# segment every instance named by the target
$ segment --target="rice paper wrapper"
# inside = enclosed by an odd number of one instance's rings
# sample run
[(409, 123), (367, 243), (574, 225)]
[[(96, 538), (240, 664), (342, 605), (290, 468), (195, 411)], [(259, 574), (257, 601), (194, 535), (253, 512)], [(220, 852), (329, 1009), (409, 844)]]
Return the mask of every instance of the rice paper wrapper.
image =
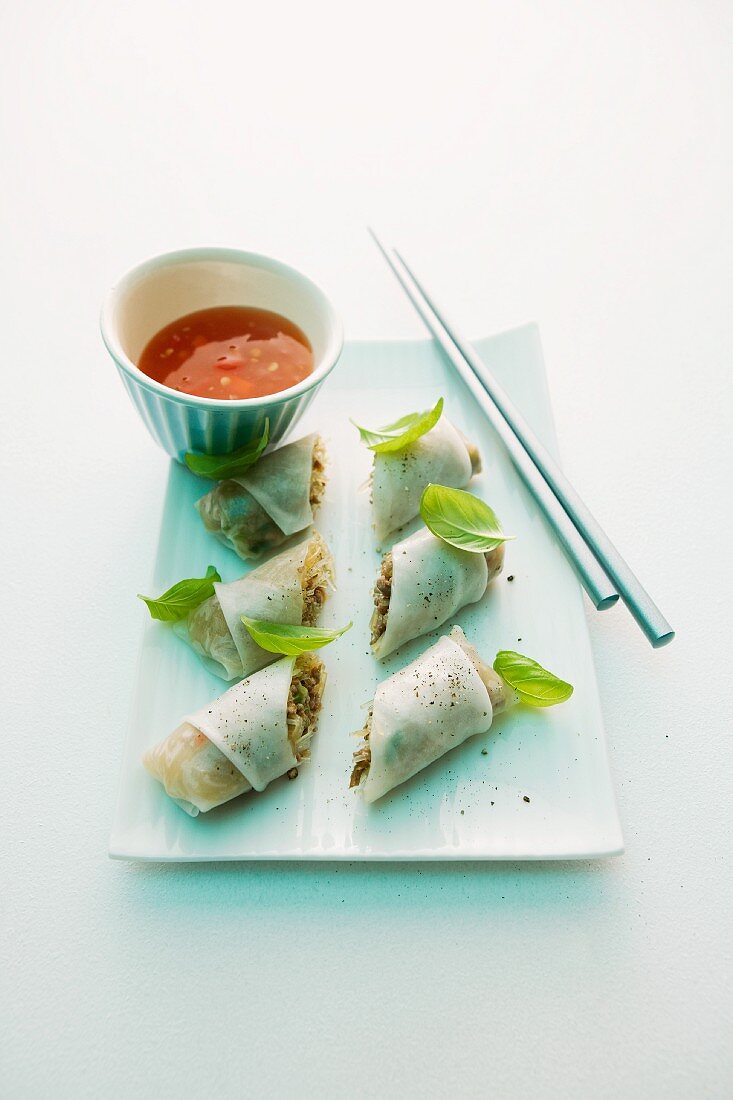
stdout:
[(310, 490), (313, 462), (313, 452), (318, 434), (313, 434), (279, 448), (264, 456), (240, 477), (232, 479), (248, 491), (285, 535), (293, 535), (313, 523), (313, 514), (310, 502)]
[(246, 676), (272, 662), (275, 657), (254, 642), (241, 620), (241, 616), (284, 624), (301, 624), (303, 614), (303, 601), (301, 571), (306, 557), (309, 539), (277, 556), (238, 580), (230, 583), (215, 583), (214, 588), (240, 660), (242, 669), (240, 675)]
[(465, 441), (459, 432), (445, 416), (441, 416), (435, 427), (412, 443), (405, 451), (390, 453), (375, 453), (372, 477), (372, 498), (376, 535), (380, 539), (418, 515), (422, 493), (428, 484), (435, 483), (458, 489), (467, 485), (472, 475), (472, 467)]
[(185, 719), (198, 729), (229, 759), (256, 791), (263, 791), (269, 783), (298, 764), (288, 737), (287, 705), (295, 658), (286, 657), (257, 672), (228, 690), (220, 697)]
[(486, 590), (488, 582), (488, 568), (484, 555), (471, 553), (446, 544), (425, 528), (397, 544), (392, 549), (393, 574), (389, 607), (385, 633), (373, 644), (373, 651), (378, 658), (385, 656), (405, 643), (441, 625), (463, 607), (480, 599)]
[(370, 738), (371, 761), (363, 789), (365, 800), (371, 803), (474, 735), (489, 730), (492, 720), (492, 708), (488, 692), (470, 659), (457, 643), (448, 637), (443, 637), (419, 658), (381, 684), (374, 697)]
[(208, 671), (226, 680), (232, 680), (246, 675), (242, 665), (242, 661), (229, 628), (223, 634), (220, 629), (220, 606), (216, 594), (193, 612), (196, 617), (196, 636), (191, 635), (190, 622), (192, 615), (173, 624), (173, 632), (185, 641), (193, 648)]
[(169, 797), (192, 817), (212, 809), (251, 789), (247, 780), (229, 761), (223, 759), (220, 750), (191, 723), (184, 720), (166, 739), (144, 754), (143, 763), (150, 774), (163, 785)]

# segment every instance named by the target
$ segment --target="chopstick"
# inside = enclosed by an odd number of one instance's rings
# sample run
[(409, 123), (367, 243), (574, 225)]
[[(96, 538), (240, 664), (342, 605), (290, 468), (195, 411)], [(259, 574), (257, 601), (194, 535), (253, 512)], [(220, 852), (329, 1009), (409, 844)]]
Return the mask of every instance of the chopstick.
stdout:
[(602, 611), (613, 605), (620, 595), (652, 646), (657, 648), (671, 642), (674, 631), (551, 456), (536, 436), (512, 401), (468, 342), (462, 339), (422, 286), (401, 255), (395, 249), (387, 250), (373, 230), (368, 229), (376, 244), (429, 330), (475, 398), (504, 444), (517, 471), (548, 521), (595, 607)]
[(427, 301), (407, 274), (404, 278), (400, 270), (375, 236), (375, 240), (427, 326), (502, 440), (518, 473), (545, 515), (595, 607), (599, 610), (606, 610), (617, 602), (619, 595), (564, 510), (550, 491), (546, 482), (498, 409), (489, 399), (483, 386), (464, 359), (445, 328), (427, 305)]

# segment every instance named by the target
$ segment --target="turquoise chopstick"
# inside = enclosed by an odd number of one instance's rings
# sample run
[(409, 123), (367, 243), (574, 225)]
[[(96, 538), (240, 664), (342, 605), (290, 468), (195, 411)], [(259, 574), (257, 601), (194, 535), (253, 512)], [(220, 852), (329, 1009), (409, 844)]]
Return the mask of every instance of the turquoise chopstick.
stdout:
[(514, 466), (551, 526), (595, 607), (602, 611), (614, 604), (620, 595), (653, 647), (661, 647), (674, 639), (673, 629), (593, 516), (552, 457), (535, 435), (520, 412), (469, 343), (460, 337), (424, 289), (401, 255), (395, 250), (388, 251), (371, 229), (371, 234), (385, 259), (433, 336), (472, 393), (508, 450)]

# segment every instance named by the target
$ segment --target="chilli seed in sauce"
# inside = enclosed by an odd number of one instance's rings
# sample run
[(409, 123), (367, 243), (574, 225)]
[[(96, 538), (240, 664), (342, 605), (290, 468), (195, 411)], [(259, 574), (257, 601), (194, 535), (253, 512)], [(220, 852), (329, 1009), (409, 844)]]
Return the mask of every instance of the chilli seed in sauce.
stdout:
[(226, 306), (201, 310), (182, 317), (159, 331), (143, 349), (138, 364), (140, 370), (155, 380), (176, 391), (219, 400), (239, 400), (272, 394), (294, 386), (313, 371), (313, 353), (307, 337), (296, 325), (277, 313), (252, 307)]

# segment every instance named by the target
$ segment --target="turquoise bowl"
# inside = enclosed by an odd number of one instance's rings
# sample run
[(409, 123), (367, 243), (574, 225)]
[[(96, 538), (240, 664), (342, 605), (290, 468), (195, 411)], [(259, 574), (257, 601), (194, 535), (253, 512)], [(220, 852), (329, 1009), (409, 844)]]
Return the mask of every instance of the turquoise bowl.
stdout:
[[(344, 344), (341, 322), (324, 292), (308, 278), (282, 262), (260, 255), (228, 248), (196, 248), (159, 255), (136, 266), (119, 279), (106, 295), (100, 320), (103, 340), (118, 370), (127, 391), (154, 440), (172, 457), (180, 462), (187, 451), (224, 455), (260, 436), (267, 418), (270, 424), (270, 443), (277, 443), (297, 423), (338, 361)], [(223, 401), (181, 393), (171, 389), (144, 374), (135, 364), (146, 344), (161, 328), (189, 312), (223, 305), (243, 305), (276, 311), (295, 323), (307, 335), (313, 349), (314, 370), (298, 384), (273, 395), (234, 401)]]

